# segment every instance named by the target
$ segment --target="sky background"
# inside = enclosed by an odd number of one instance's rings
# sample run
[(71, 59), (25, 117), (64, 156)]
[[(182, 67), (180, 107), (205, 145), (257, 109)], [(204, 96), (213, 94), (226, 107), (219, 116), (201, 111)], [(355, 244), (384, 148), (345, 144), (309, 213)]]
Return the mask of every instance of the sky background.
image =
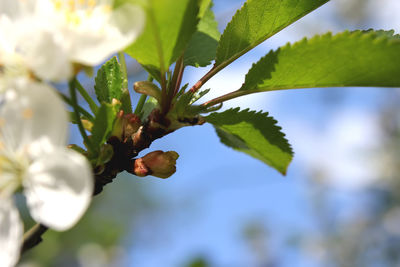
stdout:
[[(275, 266), (322, 266), (324, 249), (310, 246), (305, 253), (291, 246), (293, 234), (313, 231), (316, 226), (311, 205), (309, 188), (313, 183), (312, 173), (323, 171), (327, 183), (326, 194), (332, 196), (337, 212), (334, 216), (344, 216), (353, 210), (357, 193), (377, 178), (378, 168), (369, 156), (379, 145), (381, 136), (378, 113), (388, 99), (397, 97), (400, 91), (396, 89), (368, 88), (327, 88), (278, 91), (251, 95), (227, 102), (223, 108), (238, 107), (267, 111), (276, 119), (292, 145), (295, 155), (286, 177), (259, 161), (222, 145), (211, 125), (183, 128), (153, 143), (150, 149), (144, 151), (142, 155), (154, 150), (176, 150), (180, 156), (177, 163), (177, 173), (165, 180), (151, 177), (141, 178), (122, 174), (115, 182), (133, 179), (132, 185), (144, 185), (149, 194), (162, 204), (162, 208), (141, 213), (126, 238), (117, 265), (129, 267), (184, 266), (192, 258), (203, 257), (213, 266), (257, 266), (257, 257), (249, 244), (245, 234), (247, 227), (256, 225), (262, 228), (261, 242), (270, 261), (278, 261)], [(398, 34), (400, 27), (400, 0), (381, 0), (369, 5), (366, 12), (374, 11), (367, 21), (356, 21), (360, 6), (351, 7), (351, 0), (333, 0), (277, 34), (226, 68), (205, 84), (203, 88), (212, 88), (207, 99), (238, 89), (251, 65), (270, 50), (290, 42), (330, 31), (336, 33), (348, 29), (394, 29)], [(214, 10), (218, 19), (221, 32), (235, 11), (244, 1), (228, 0), (215, 0)], [(210, 68), (198, 69), (189, 67), (185, 71), (184, 81), (192, 85)], [(102, 266), (101, 256), (85, 257), (97, 251), (89, 248), (82, 255), (81, 259), (85, 266)], [(129, 81), (131, 87), (134, 81), (146, 79), (144, 77), (136, 77)], [(344, 19), (342, 14), (350, 14), (350, 19)], [(106, 190), (116, 194), (110, 185)], [(129, 201), (131, 196), (127, 195), (122, 200)]]

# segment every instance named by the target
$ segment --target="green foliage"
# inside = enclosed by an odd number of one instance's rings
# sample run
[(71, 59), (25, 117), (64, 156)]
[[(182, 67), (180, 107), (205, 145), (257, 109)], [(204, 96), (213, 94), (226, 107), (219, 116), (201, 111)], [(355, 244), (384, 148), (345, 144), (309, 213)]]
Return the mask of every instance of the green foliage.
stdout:
[(198, 20), (199, 5), (197, 0), (153, 0), (148, 3), (147, 10), (147, 19), (144, 31), (135, 43), (126, 49), (126, 53), (136, 59), (156, 80), (160, 81), (161, 76), (163, 76), (171, 64), (177, 60), (183, 53), (194, 32), (196, 31), (196, 27)]
[(161, 94), (161, 90), (158, 86), (153, 83), (149, 81), (139, 81), (141, 82), (136, 82), (134, 85), (134, 90), (138, 93), (143, 94), (154, 97), (160, 104), (162, 95)]
[[(105, 143), (110, 136), (109, 136), (112, 131), (117, 112), (119, 111), (120, 105), (114, 105), (107, 103), (103, 102), (100, 107), (96, 115), (92, 130), (92, 135), (90, 140), (95, 148), (99, 149), (101, 145)], [(95, 150), (96, 154), (100, 151), (96, 151)]]
[(212, 6), (212, 0), (199, 0), (199, 15), (198, 13), (199, 18), (202, 18), (205, 14), (208, 9)]
[(239, 107), (219, 113), (213, 113), (206, 117), (206, 121), (214, 125), (222, 143), (234, 149), (245, 153), (260, 160), (279, 171), (281, 174), (286, 174), (288, 166), (292, 159), (293, 153), (291, 147), (281, 131), (280, 127), (276, 125), (276, 121), (266, 113), (245, 110), (239, 111)]
[(246, 76), (245, 82), (240, 89), (246, 93), (295, 88), (326, 87), (361, 86), (396, 87), (400, 86), (400, 40), (398, 36), (392, 36), (393, 32), (358, 31), (352, 32), (347, 31), (333, 36), (329, 33), (322, 36), (316, 36), (309, 40), (305, 39), (293, 45), (288, 44), (276, 51), (272, 51), (253, 66)]
[[(205, 106), (198, 105), (194, 105), (194, 103), (207, 94), (210, 90), (211, 89), (208, 89), (201, 91), (194, 93), (193, 92), (189, 91), (181, 95), (177, 100), (174, 106), (174, 111), (176, 114), (177, 118), (183, 119), (184, 118), (190, 118), (195, 117), (201, 113), (209, 113), (209, 112), (217, 110), (212, 107), (211, 109)], [(218, 109), (221, 107), (219, 105)]]
[(108, 61), (98, 70), (97, 75), (95, 79), (95, 91), (97, 98), (100, 103), (112, 103), (113, 99), (119, 100), (122, 104), (122, 110), (127, 113), (132, 112), (131, 102), (129, 92), (127, 86), (127, 81), (121, 69), (121, 66), (115, 56)]
[(265, 40), (289, 25), (315, 9), (329, 1), (330, 0), (248, 0), (243, 6), (234, 16), (224, 31), (217, 49), (216, 60), (216, 65), (226, 66), (227, 65)]
[(220, 37), (220, 33), (218, 30), (218, 26), (213, 12), (210, 5), (204, 12), (204, 15), (201, 19), (197, 27), (197, 31), (195, 33), (192, 37), (185, 53), (184, 60), (184, 65), (190, 65), (196, 67), (203, 67), (211, 64), (211, 61), (215, 59), (216, 51), (218, 43)]
[(143, 121), (147, 120), (146, 119), (150, 114), (152, 110), (159, 107), (158, 101), (153, 97), (149, 97), (144, 105), (142, 110), (140, 114), (140, 119)]

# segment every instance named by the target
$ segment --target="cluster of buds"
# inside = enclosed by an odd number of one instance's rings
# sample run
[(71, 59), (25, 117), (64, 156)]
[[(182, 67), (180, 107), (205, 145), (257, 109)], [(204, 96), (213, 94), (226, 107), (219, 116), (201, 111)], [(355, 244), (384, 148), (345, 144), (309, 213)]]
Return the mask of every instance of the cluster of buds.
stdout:
[(133, 168), (129, 172), (141, 177), (145, 176), (150, 175), (161, 178), (167, 178), (176, 172), (176, 161), (179, 157), (178, 153), (174, 151), (170, 151), (164, 152), (159, 150), (148, 153), (143, 157), (134, 160)]
[[(135, 153), (130, 153), (136, 151), (135, 147), (140, 144), (142, 125), (140, 118), (134, 114), (125, 114), (122, 110), (117, 114), (117, 118), (109, 142), (114, 148), (114, 156), (119, 155), (114, 159), (117, 161), (123, 160), (130, 157), (135, 156)], [(177, 152), (171, 151), (164, 152), (160, 150), (157, 150), (149, 153), (142, 157), (131, 160), (129, 164), (125, 165), (124, 169), (137, 176), (142, 177), (150, 175), (161, 178), (167, 178), (176, 172), (176, 161), (179, 156)]]
[(111, 136), (118, 138), (122, 143), (125, 143), (131, 140), (133, 135), (138, 131), (141, 125), (141, 121), (139, 117), (135, 114), (130, 113), (126, 114), (121, 110), (117, 115), (117, 117)]

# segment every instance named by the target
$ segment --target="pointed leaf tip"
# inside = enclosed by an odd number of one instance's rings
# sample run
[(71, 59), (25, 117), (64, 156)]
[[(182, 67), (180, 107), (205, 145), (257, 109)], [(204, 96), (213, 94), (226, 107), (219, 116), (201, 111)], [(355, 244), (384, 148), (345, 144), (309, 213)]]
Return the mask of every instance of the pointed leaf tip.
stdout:
[(231, 20), (224, 31), (219, 42), (216, 54), (216, 66), (225, 66), (267, 39), (286, 27), (317, 8), (328, 2), (330, 0), (248, 0), (236, 13)]

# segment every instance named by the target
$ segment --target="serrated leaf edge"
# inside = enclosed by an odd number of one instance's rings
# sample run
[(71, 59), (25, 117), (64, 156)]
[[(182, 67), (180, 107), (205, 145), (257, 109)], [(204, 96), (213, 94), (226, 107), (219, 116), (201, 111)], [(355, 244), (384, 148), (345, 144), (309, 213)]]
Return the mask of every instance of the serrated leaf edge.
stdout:
[[(229, 61), (231, 60), (231, 62), (249, 51), (263, 42), (276, 34), (282, 30), (300, 19), (323, 5), (330, 1), (331, 0), (327, 0), (327, 1), (319, 6), (318, 6), (306, 13), (298, 16), (294, 21), (292, 21), (284, 25), (283, 24), (281, 28), (278, 28), (269, 35), (262, 37), (249, 46), (249, 48), (241, 51), (231, 56)], [(246, 8), (247, 8), (248, 3), (252, 2), (254, 0), (247, 0), (240, 9), (238, 9), (232, 17), (231, 21), (229, 22), (222, 33), (217, 47), (215, 59), (215, 66), (222, 65), (223, 65), (223, 61), (218, 64), (217, 63), (219, 58), (220, 52), (219, 54), (219, 49), (222, 42), (226, 37), (224, 37), (227, 30), (228, 29), (230, 29), (230, 26), (234, 21), (239, 14), (240, 13)]]
[[(269, 112), (265, 112), (261, 110), (259, 111), (251, 110), (248, 108), (241, 110), (240, 111), (240, 107), (235, 107), (237, 108), (231, 108), (222, 112), (215, 112), (210, 114), (209, 116), (211, 116), (216, 113), (220, 114), (223, 113), (227, 113), (232, 112), (236, 114), (245, 113), (253, 115), (257, 115), (262, 116), (266, 118), (270, 118), (273, 123), (273, 126), (277, 128), (279, 131), (280, 135), (285, 141), (285, 143), (288, 147), (292, 156), (294, 155), (293, 149), (291, 145), (288, 141), (285, 133), (281, 131), (282, 127), (277, 124), (278, 122), (274, 117), (270, 116), (269, 117)], [(205, 116), (206, 122), (208, 116), (206, 118)]]
[[(282, 49), (293, 49), (303, 45), (307, 43), (311, 44), (314, 42), (321, 41), (319, 40), (329, 38), (333, 41), (339, 39), (343, 37), (355, 38), (361, 36), (365, 39), (375, 39), (375, 43), (386, 43), (388, 45), (400, 44), (400, 34), (394, 34), (394, 30), (376, 30), (372, 31), (366, 30), (358, 30), (352, 31), (346, 30), (346, 31), (333, 35), (331, 31), (324, 34), (319, 34), (314, 36), (310, 38), (305, 37), (299, 41), (293, 43), (287, 42), (286, 45), (282, 46), (277, 49), (269, 51), (266, 55), (261, 58), (257, 62), (253, 63), (250, 69), (246, 75), (245, 74), (245, 79), (240, 89), (238, 90), (244, 90), (253, 92), (257, 92), (257, 87), (253, 88), (249, 88), (243, 89), (244, 85), (246, 84), (247, 78), (251, 70), (259, 63), (272, 54), (279, 52)], [(385, 35), (379, 35), (379, 32), (384, 32), (391, 33), (391, 36)]]

